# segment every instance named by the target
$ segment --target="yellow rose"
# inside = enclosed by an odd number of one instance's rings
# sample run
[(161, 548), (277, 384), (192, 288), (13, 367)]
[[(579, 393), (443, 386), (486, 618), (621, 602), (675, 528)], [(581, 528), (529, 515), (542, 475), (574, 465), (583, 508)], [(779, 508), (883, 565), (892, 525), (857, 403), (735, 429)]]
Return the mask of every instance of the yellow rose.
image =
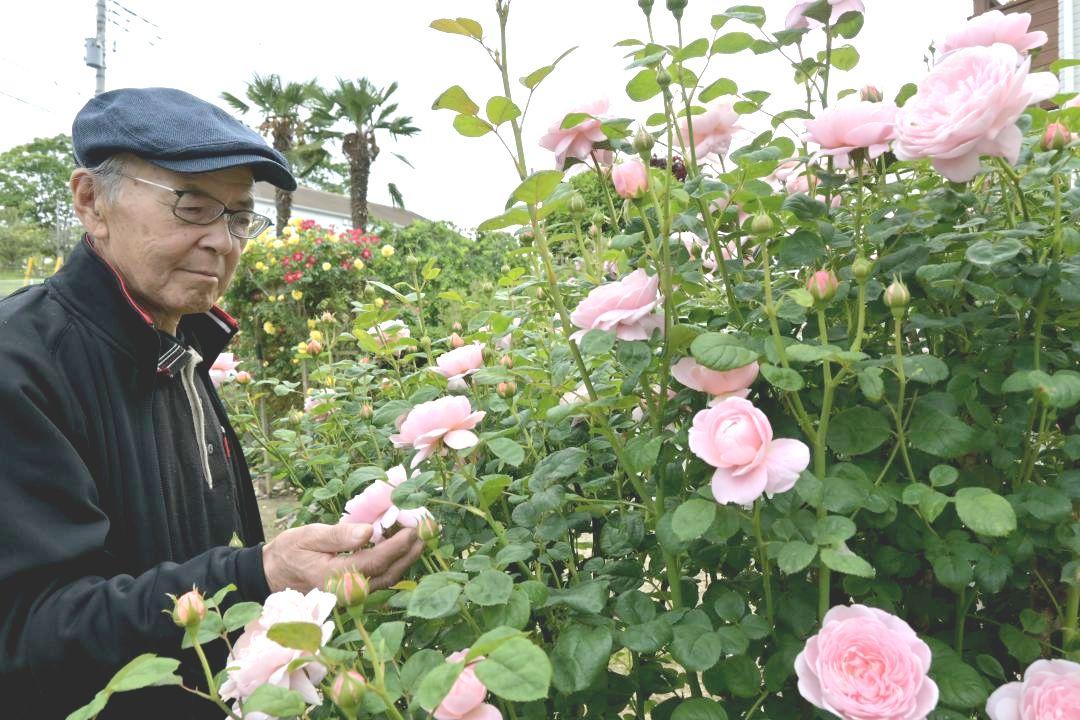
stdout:
[(302, 223), (302, 220), (298, 218), (292, 218), (289, 223), (290, 226), (298, 229)]
[(308, 319), (307, 321), (307, 325), (310, 330), (316, 326), (316, 321), (312, 319)]
[(274, 249), (281, 249), (285, 246), (284, 245), (283, 241), (279, 239), (275, 239), (271, 244)]
[(358, 258), (353, 261), (353, 267), (357, 270), (362, 270), (365, 266), (361, 259)]
[(383, 257), (388, 258), (392, 256), (395, 252), (394, 246), (386, 244), (381, 247), (380, 251)]
[[(323, 333), (318, 330), (312, 330), (310, 333), (310, 339), (318, 342), (322, 342), (324, 338)], [(313, 324), (314, 324), (314, 321), (309, 321)]]
[(267, 321), (263, 325), (264, 332), (268, 335), (274, 335), (276, 332), (276, 328), (271, 322)]
[(303, 295), (302, 291), (294, 290), (290, 293), (293, 299), (298, 301), (302, 299)]
[(332, 269), (332, 265), (328, 262), (324, 262), (321, 267), (323, 271), (329, 271)]
[(294, 236), (290, 236), (287, 241), (286, 244), (290, 246), (293, 246), (299, 243), (299, 239), (298, 238)]
[(280, 302), (284, 301), (284, 296), (283, 294), (279, 294), (276, 298), (277, 301)]
[(307, 345), (303, 342), (299, 342), (296, 347), (297, 351), (302, 354), (306, 354), (307, 349)]
[(255, 269), (259, 271), (265, 271), (266, 269), (266, 264), (261, 261), (260, 261), (255, 264)]

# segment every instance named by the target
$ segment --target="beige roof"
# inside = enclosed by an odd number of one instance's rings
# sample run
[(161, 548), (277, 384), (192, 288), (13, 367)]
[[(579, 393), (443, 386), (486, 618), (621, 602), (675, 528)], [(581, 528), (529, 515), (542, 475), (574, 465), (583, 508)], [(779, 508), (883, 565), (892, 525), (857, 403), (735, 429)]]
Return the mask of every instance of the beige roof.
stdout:
[[(348, 197), (308, 187), (300, 186), (293, 193), (293, 209), (300, 214), (306, 208), (347, 218), (351, 217), (350, 201)], [(389, 223), (402, 227), (408, 226), (416, 221), (427, 221), (425, 218), (411, 211), (368, 201), (369, 217), (373, 220)], [(254, 187), (254, 197), (259, 200), (273, 204), (275, 196), (275, 186), (265, 182), (257, 182)]]

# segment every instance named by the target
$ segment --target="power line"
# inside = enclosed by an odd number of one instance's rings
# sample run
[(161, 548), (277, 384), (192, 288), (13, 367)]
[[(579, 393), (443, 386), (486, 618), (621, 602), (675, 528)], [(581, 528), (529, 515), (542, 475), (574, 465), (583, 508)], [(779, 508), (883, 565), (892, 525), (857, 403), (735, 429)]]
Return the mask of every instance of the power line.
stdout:
[[(44, 81), (52, 84), (58, 89), (74, 95), (81, 99), (85, 99), (88, 94), (84, 91), (79, 91), (71, 86), (60, 83), (54, 79), (51, 78)], [(38, 71), (31, 68), (9, 57), (0, 55), (0, 61), (4, 61), (24, 71), (29, 74), (33, 74)]]
[(108, 0), (111, 4), (123, 11), (132, 17), (144, 23), (151, 28), (153, 28), (154, 37), (160, 41), (165, 41), (161, 34), (162, 30), (160, 26), (127, 7), (116, 0)]
[(35, 109), (54, 115), (60, 115), (57, 111), (42, 106), (2, 90), (0, 90), (0, 95), (2, 95), (17, 101)]

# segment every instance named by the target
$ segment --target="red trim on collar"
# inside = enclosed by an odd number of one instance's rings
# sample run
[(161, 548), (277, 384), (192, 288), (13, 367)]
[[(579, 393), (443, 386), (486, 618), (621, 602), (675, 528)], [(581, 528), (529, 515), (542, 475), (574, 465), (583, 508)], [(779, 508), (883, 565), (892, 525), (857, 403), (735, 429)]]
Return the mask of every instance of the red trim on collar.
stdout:
[(103, 257), (94, 244), (88, 233), (84, 237), (84, 241), (88, 246), (105, 264), (113, 273), (119, 283), (122, 293), (131, 306), (149, 326), (154, 327), (154, 321), (151, 315), (142, 308), (131, 296), (123, 279), (113, 266)]
[(239, 324), (232, 316), (219, 306), (215, 305), (209, 311), (222, 320), (235, 331), (239, 328)]

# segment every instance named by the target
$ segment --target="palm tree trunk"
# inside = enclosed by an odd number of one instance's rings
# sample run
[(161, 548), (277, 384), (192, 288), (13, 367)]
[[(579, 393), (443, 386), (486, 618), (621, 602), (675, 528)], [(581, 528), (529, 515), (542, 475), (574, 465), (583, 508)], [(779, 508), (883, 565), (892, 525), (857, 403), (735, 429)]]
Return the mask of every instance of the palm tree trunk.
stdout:
[(276, 226), (276, 232), (278, 236), (282, 235), (290, 220), (292, 207), (292, 192), (280, 188), (276, 188), (275, 193), (275, 204), (277, 221)]

